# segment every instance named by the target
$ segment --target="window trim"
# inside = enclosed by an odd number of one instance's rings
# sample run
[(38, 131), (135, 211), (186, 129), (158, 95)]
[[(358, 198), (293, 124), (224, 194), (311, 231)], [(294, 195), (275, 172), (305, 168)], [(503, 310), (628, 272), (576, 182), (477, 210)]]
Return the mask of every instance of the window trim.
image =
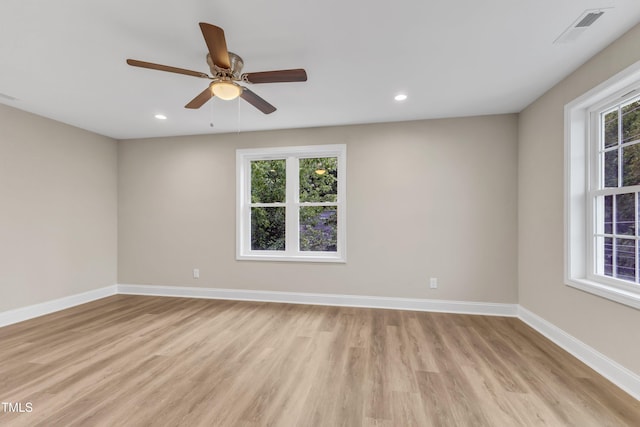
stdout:
[(564, 281), (566, 285), (640, 310), (640, 289), (634, 291), (627, 282), (594, 274), (595, 258), (592, 232), (595, 228), (593, 187), (597, 182), (598, 153), (593, 153), (596, 142), (591, 138), (600, 126), (593, 118), (595, 111), (599, 111), (616, 100), (630, 95), (630, 91), (635, 90), (636, 96), (640, 91), (640, 62), (637, 62), (565, 105), (564, 111), (565, 147), (564, 159), (565, 165), (564, 186)]
[[(300, 146), (246, 149), (236, 149), (236, 260), (243, 260), (346, 263), (346, 144), (332, 144), (328, 145)], [(250, 195), (251, 173), (250, 162), (254, 160), (267, 160), (282, 159), (286, 160), (287, 201), (282, 204), (287, 209), (286, 222), (286, 230), (296, 230), (297, 215), (291, 215), (291, 210), (308, 203), (299, 203), (299, 180), (297, 176), (299, 172), (298, 160), (302, 158), (314, 158), (317, 157), (337, 157), (338, 169), (338, 195), (336, 204), (337, 210), (337, 252), (331, 252), (297, 251), (297, 247), (298, 233), (286, 233), (286, 251), (259, 251), (251, 250), (250, 236), (251, 230), (251, 206)], [(316, 203), (311, 203), (307, 205), (319, 205)]]

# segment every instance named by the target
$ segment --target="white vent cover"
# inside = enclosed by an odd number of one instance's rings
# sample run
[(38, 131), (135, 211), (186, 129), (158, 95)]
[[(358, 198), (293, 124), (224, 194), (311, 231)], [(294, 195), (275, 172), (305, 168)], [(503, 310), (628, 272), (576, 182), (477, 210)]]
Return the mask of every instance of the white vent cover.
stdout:
[(605, 13), (603, 9), (593, 9), (591, 10), (586, 10), (563, 32), (554, 42), (554, 44), (567, 43), (575, 41), (583, 32)]

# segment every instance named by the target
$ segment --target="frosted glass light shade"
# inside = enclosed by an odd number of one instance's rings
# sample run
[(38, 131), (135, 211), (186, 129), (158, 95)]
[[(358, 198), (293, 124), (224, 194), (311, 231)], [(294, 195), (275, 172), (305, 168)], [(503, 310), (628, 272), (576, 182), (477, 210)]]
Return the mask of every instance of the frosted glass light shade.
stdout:
[(211, 85), (211, 90), (215, 96), (224, 100), (232, 100), (238, 97), (242, 93), (242, 88), (236, 84), (231, 82), (225, 81), (219, 81), (221, 82), (216, 82)]

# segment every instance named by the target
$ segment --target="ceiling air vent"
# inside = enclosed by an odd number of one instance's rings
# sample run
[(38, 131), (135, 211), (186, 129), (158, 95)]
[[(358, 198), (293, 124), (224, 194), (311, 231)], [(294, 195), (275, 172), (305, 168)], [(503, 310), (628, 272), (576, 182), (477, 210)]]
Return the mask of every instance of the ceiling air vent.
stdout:
[(604, 11), (601, 11), (597, 12), (586, 12), (586, 15), (574, 26), (577, 27), (587, 27), (591, 25), (600, 17), (604, 14)]
[(575, 41), (583, 32), (604, 14), (604, 10), (600, 9), (596, 9), (594, 10), (586, 10), (557, 38), (554, 42), (554, 44), (567, 43)]

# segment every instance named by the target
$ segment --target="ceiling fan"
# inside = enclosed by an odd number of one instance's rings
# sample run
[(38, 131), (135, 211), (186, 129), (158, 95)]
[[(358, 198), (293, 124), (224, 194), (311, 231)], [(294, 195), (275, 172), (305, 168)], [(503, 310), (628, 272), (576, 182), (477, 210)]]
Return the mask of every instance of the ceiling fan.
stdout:
[(208, 49), (206, 59), (212, 75), (190, 70), (131, 59), (127, 59), (127, 65), (187, 75), (212, 80), (208, 87), (188, 103), (184, 108), (195, 109), (199, 108), (215, 96), (224, 100), (230, 100), (240, 97), (265, 114), (273, 113), (277, 108), (247, 88), (236, 82), (242, 82), (254, 84), (282, 82), (298, 82), (307, 80), (307, 75), (305, 69), (296, 69), (280, 70), (246, 73), (241, 73), (244, 63), (241, 57), (227, 50), (224, 32), (220, 27), (206, 23), (199, 23), (200, 27)]

